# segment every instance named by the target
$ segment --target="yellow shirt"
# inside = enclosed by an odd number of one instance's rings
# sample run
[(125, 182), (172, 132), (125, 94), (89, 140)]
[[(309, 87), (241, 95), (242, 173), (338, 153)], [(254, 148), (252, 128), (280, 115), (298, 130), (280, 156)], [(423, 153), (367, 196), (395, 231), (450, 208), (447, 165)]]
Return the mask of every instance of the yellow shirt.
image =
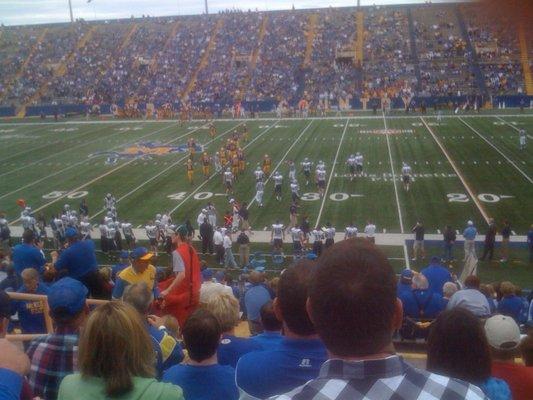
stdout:
[(151, 292), (154, 288), (156, 275), (156, 268), (150, 264), (143, 273), (137, 273), (131, 265), (119, 273), (118, 277), (123, 280), (130, 284), (135, 284), (145, 282)]

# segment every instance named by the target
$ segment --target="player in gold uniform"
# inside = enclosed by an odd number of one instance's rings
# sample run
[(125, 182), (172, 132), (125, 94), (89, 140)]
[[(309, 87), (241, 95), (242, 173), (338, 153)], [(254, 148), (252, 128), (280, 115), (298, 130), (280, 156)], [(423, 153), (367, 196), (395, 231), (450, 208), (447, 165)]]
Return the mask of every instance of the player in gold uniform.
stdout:
[(209, 126), (209, 132), (211, 139), (214, 139), (217, 133), (216, 128), (212, 122)]
[(195, 184), (194, 183), (193, 178), (194, 180), (194, 167), (192, 159), (189, 158), (187, 161), (187, 177), (190, 184), (191, 185)]
[(204, 177), (205, 179), (209, 178), (210, 172), (210, 165), (211, 163), (210, 158), (206, 152), (204, 152), (201, 157), (202, 168)]
[(194, 161), (194, 157), (196, 150), (196, 143), (194, 138), (190, 138), (188, 141), (189, 158), (193, 161)]
[(265, 175), (266, 176), (268, 177), (270, 173), (271, 165), (271, 160), (267, 153), (265, 154), (262, 165), (262, 169)]
[(241, 173), (244, 172), (245, 168), (245, 161), (244, 152), (242, 148), (238, 148), (237, 151), (237, 157), (239, 161), (239, 170)]

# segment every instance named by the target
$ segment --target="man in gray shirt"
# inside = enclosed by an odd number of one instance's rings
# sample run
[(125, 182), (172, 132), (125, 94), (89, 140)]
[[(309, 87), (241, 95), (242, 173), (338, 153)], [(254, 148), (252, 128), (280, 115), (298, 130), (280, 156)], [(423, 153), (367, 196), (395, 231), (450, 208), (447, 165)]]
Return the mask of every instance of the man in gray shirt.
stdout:
[(478, 317), (488, 317), (491, 313), (489, 304), (485, 296), (479, 291), (480, 281), (478, 277), (474, 275), (469, 275), (465, 281), (465, 289), (460, 290), (453, 294), (449, 300), (447, 307), (448, 310), (452, 309), (456, 307), (461, 307), (467, 309)]

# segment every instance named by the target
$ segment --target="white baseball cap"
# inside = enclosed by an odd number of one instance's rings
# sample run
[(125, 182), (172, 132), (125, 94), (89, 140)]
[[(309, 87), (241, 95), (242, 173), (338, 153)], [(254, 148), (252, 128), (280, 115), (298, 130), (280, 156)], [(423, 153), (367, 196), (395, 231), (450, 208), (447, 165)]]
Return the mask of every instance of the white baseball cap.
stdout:
[(489, 345), (494, 348), (504, 350), (509, 350), (517, 348), (520, 343), (520, 331), (518, 326), (512, 317), (501, 315), (495, 315), (486, 320), (484, 328)]

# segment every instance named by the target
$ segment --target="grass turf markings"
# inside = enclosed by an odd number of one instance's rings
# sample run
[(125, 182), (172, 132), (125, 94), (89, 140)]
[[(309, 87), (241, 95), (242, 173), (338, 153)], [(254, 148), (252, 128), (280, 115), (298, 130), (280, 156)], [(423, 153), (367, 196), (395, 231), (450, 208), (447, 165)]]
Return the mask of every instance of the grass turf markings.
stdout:
[[(169, 170), (173, 168), (189, 157), (187, 153), (187, 155), (172, 163), (167, 167), (165, 168), (130, 191), (116, 200), (117, 203), (128, 197), (132, 194), (136, 192), (143, 187)], [(234, 130), (245, 122), (240, 122), (239, 124), (235, 125), (220, 134), (216, 136), (216, 138), (209, 141), (203, 145), (205, 146), (226, 135), (230, 132)], [(105, 211), (104, 208), (90, 217), (91, 219), (99, 215)]]
[[(93, 179), (70, 191), (41, 206), (34, 210), (34, 213), (38, 212), (64, 198), (67, 197), (73, 193), (75, 193), (99, 180), (127, 166), (136, 161), (136, 157), (130, 160)], [(173, 142), (191, 134), (200, 129), (199, 127), (182, 135), (164, 143), (161, 145), (167, 145)], [(161, 128), (153, 132), (153, 134), (157, 133), (169, 128), (173, 127), (173, 125), (169, 125)], [(13, 223), (17, 222), (21, 219), (19, 218), (15, 220), (14, 219)]]
[(319, 224), (329, 189), (334, 172), (335, 167), (337, 164), (338, 157), (341, 149), (343, 140), (347, 130), (350, 119), (349, 117), (346, 121), (341, 138), (339, 142), (332, 166), (330, 174), (328, 180), (319, 211), (317, 217), (316, 222), (314, 226), (319, 226)]
[(487, 223), (488, 225), (490, 218), (475, 194), (463, 176), (461, 172), (442, 144), (433, 131), (426, 122), (424, 118), (420, 116), (420, 119), (435, 141), (445, 156), (457, 175), (476, 206)]
[(482, 135), (474, 128), (460, 117), (459, 116), (459, 120), (489, 145), (495, 150), (503, 157), (523, 176), (531, 183), (533, 184), (533, 179), (530, 177), (508, 157), (496, 146)]

